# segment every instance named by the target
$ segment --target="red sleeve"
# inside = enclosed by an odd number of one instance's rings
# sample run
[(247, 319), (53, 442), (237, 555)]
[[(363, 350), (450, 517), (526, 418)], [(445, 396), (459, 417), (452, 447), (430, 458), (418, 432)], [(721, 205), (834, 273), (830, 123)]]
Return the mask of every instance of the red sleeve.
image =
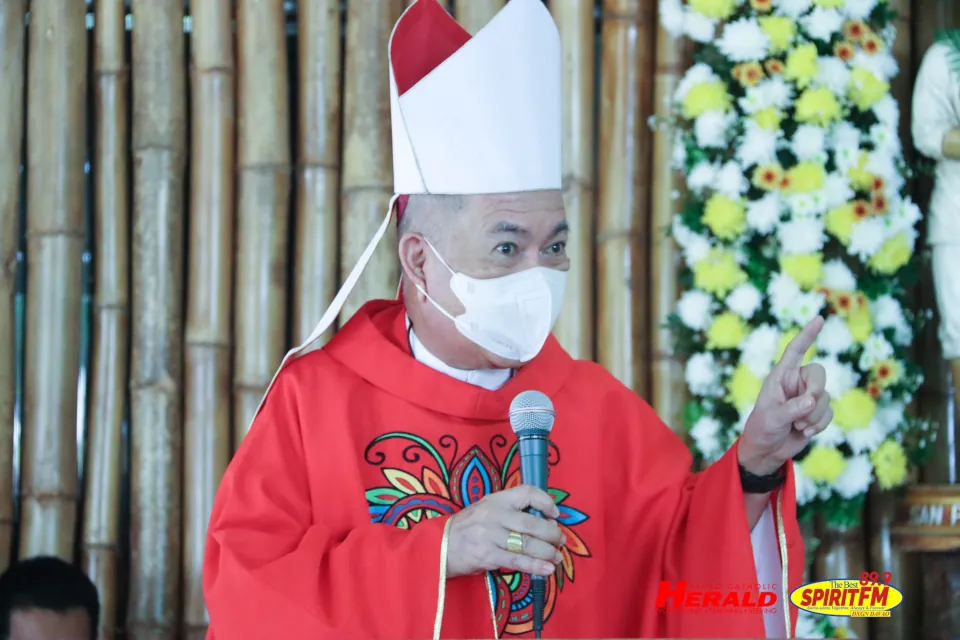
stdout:
[[(752, 545), (734, 446), (719, 460), (700, 473), (690, 473), (692, 457), (686, 445), (644, 403), (642, 414), (642, 448), (656, 454), (644, 456), (643, 464), (634, 466), (631, 482), (635, 500), (630, 501), (637, 527), (644, 533), (633, 538), (644, 541), (634, 548), (636, 561), (641, 567), (636, 590), (642, 598), (641, 635), (664, 637), (766, 637), (762, 613), (738, 613), (734, 610), (721, 613), (672, 612), (657, 613), (657, 596), (661, 581), (669, 581), (672, 587), (682, 580), (687, 582), (691, 590), (714, 587), (719, 590), (758, 583)], [(775, 606), (785, 634), (787, 622), (784, 611), (791, 611), (791, 633), (796, 623), (796, 612), (785, 597), (802, 579), (804, 550), (797, 519), (792, 467), (790, 462), (784, 487), (770, 496), (778, 536), (787, 550), (785, 563), (781, 547), (781, 564), (787, 567), (789, 576), (785, 595), (782, 575), (776, 586), (777, 600)], [(658, 559), (659, 571), (651, 571), (651, 559)]]
[(310, 495), (291, 375), (294, 364), (280, 376), (223, 479), (217, 495), (208, 532), (204, 566), (204, 592), (211, 623), (208, 637), (223, 640), (262, 640), (270, 638), (325, 640), (378, 637), (431, 637), (438, 600), (441, 543), (447, 518), (429, 519), (410, 531), (369, 523), (335, 536), (330, 525), (313, 517), (314, 512), (323, 513), (323, 495)]

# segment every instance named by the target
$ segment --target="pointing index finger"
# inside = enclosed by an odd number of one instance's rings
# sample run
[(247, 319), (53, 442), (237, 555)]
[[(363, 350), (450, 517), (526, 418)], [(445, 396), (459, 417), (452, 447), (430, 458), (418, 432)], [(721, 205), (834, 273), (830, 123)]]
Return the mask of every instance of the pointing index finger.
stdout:
[(777, 369), (786, 369), (799, 368), (802, 364), (805, 356), (807, 352), (814, 343), (825, 322), (821, 316), (817, 316), (789, 343), (777, 365)]

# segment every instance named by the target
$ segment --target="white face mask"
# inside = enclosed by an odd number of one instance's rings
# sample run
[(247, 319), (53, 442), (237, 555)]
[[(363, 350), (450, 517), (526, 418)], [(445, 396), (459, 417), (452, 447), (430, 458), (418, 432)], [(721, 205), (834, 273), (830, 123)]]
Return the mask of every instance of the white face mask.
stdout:
[(454, 271), (444, 260), (430, 242), (426, 241), (440, 261), (452, 274), (450, 287), (465, 308), (464, 313), (455, 317), (445, 310), (418, 285), (418, 290), (444, 315), (452, 320), (460, 333), (475, 344), (496, 355), (512, 361), (529, 362), (539, 353), (549, 336), (561, 310), (567, 273), (546, 267), (536, 267), (498, 278), (478, 279)]

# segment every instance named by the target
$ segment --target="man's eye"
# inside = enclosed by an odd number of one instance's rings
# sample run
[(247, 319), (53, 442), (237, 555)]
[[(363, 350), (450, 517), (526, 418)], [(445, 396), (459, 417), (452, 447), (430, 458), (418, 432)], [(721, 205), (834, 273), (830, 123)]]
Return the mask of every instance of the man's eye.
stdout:
[(561, 241), (551, 245), (546, 251), (548, 255), (552, 255), (557, 256), (565, 254), (566, 241)]
[(512, 256), (518, 254), (518, 248), (516, 244), (512, 243), (501, 243), (496, 247), (495, 251), (505, 256)]

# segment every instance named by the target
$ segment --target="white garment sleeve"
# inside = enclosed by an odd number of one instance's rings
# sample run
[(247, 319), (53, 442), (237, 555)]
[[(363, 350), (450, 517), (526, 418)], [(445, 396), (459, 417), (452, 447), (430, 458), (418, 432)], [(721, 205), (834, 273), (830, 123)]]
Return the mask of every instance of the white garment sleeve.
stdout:
[(765, 637), (771, 639), (781, 639), (786, 638), (786, 630), (784, 614), (784, 610), (790, 604), (782, 602), (783, 597), (782, 576), (782, 569), (778, 541), (771, 508), (768, 504), (757, 523), (751, 532), (751, 540), (758, 582), (763, 585), (776, 585), (777, 599), (776, 613), (763, 613), (765, 632)]
[(935, 43), (926, 52), (916, 77), (912, 103), (912, 119), (911, 126), (914, 145), (923, 154), (937, 161), (943, 158), (942, 143), (947, 132), (960, 125), (960, 114), (957, 113), (952, 96), (960, 91), (960, 83), (951, 70), (946, 45)]

